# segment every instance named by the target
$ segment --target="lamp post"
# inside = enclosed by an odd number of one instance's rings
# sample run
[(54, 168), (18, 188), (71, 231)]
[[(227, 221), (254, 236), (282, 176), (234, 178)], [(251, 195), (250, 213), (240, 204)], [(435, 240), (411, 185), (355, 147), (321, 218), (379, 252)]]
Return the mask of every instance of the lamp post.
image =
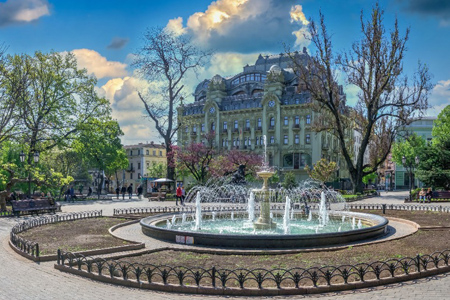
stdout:
[(414, 170), (415, 166), (419, 165), (420, 160), (418, 156), (415, 157), (414, 162), (410, 162), (409, 165), (405, 156), (403, 156), (402, 159), (402, 163), (409, 175), (409, 199), (410, 203), (412, 200), (412, 196), (411, 192), (412, 186), (412, 173)]
[[(31, 199), (31, 170), (29, 170), (28, 175), (28, 179), (29, 195), (28, 195)], [(35, 151), (33, 155), (33, 159), (34, 163), (38, 163), (40, 155), (38, 151)], [(19, 156), (21, 163), (23, 163), (25, 162), (25, 158), (26, 156), (24, 152), (22, 150)]]

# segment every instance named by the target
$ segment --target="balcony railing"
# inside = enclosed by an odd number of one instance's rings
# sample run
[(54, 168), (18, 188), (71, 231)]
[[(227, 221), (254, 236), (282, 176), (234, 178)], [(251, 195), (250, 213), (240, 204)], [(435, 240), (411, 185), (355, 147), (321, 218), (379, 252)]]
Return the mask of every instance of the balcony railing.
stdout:
[(292, 130), (299, 130), (300, 128), (300, 124), (294, 124), (292, 128), (294, 129)]

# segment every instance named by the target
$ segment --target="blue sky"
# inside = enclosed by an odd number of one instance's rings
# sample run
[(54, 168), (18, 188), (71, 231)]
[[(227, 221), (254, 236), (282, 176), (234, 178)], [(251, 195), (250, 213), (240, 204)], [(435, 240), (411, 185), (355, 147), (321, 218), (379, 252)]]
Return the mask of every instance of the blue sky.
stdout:
[[(187, 90), (192, 90), (198, 82), (205, 78), (210, 78), (217, 73), (224, 76), (238, 73), (246, 63), (254, 63), (257, 54), (283, 53), (283, 41), (299, 48), (307, 46), (310, 51), (314, 50), (305, 40), (297, 39), (293, 32), (304, 29), (308, 18), (318, 19), (319, 9), (324, 13), (336, 50), (350, 49), (352, 42), (360, 36), (359, 17), (362, 9), (369, 16), (373, 2), (360, 0), (347, 1), (275, 0), (153, 1), (134, 0), (122, 1), (79, 0), (75, 1), (51, 0), (2, 0), (0, 4), (0, 41), (7, 45), (9, 53), (32, 53), (37, 50), (44, 51), (74, 51), (81, 65), (99, 78), (98, 91), (110, 100), (113, 110), (113, 116), (118, 119), (126, 135), (123, 140), (126, 144), (158, 139), (150, 123), (142, 117), (144, 113), (135, 91), (149, 84), (134, 76), (131, 65), (132, 56), (142, 45), (142, 37), (147, 27), (157, 26), (173, 28), (191, 34), (200, 45), (213, 48), (216, 52), (209, 65), (204, 68), (198, 79), (194, 77), (187, 79)], [(450, 104), (450, 20), (450, 0), (395, 0), (379, 2), (385, 10), (385, 23), (388, 30), (397, 16), (402, 32), (409, 26), (411, 31), (405, 63), (405, 71), (412, 76), (419, 60), (429, 66), (435, 86), (429, 102), (435, 107), (428, 112), (434, 116), (446, 105)], [(354, 91), (349, 87), (348, 96), (352, 102)]]

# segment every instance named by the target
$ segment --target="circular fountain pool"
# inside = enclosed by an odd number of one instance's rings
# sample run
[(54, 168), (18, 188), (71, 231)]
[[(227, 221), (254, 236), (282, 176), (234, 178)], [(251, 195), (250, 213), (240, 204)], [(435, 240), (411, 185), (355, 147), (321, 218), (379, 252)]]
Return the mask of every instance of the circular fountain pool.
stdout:
[(142, 231), (147, 235), (155, 238), (173, 242), (190, 243), (199, 245), (222, 247), (257, 248), (293, 248), (322, 247), (349, 243), (378, 237), (386, 233), (388, 220), (383, 217), (370, 214), (337, 211), (330, 213), (328, 225), (321, 225), (317, 214), (313, 212), (312, 217), (297, 213), (290, 216), (290, 232), (286, 233), (283, 225), (284, 221), (281, 213), (274, 213), (273, 219), (278, 224), (276, 228), (264, 230), (255, 230), (252, 222), (248, 220), (247, 215), (240, 212), (230, 213), (203, 213), (201, 227), (196, 229), (195, 218), (191, 215), (175, 214), (168, 214), (145, 218), (141, 220)]

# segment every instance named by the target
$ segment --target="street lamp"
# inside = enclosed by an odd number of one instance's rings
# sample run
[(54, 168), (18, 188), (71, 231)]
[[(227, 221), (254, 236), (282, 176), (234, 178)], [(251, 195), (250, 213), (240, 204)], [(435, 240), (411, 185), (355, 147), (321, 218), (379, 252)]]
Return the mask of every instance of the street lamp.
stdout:
[[(31, 199), (31, 170), (29, 170), (28, 178), (29, 196)], [(38, 151), (35, 151), (33, 155), (34, 164), (39, 162), (39, 155), (40, 155)], [(19, 156), (21, 163), (23, 163), (25, 162), (25, 158), (26, 156), (24, 152), (22, 150)]]

